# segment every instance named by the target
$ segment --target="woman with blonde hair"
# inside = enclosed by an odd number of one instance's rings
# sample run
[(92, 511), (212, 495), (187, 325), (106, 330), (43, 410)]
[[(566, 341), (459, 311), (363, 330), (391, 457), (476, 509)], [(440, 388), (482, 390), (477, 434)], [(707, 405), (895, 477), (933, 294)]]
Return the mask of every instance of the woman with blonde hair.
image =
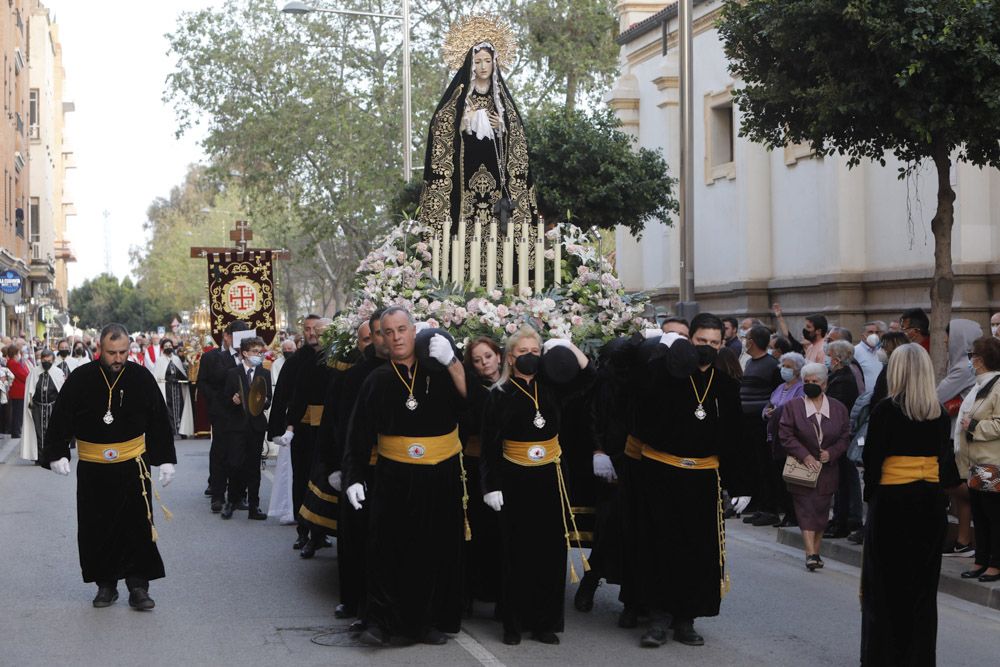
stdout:
[[(564, 402), (588, 388), (594, 376), (587, 357), (568, 340), (551, 339), (543, 345), (537, 330), (524, 326), (507, 340), (501, 376), (490, 392), (483, 415), (480, 469), (485, 504), (499, 513), (503, 564), (500, 608), (504, 631), (503, 642), (511, 645), (520, 643), (522, 631), (529, 631), (533, 639), (547, 644), (559, 644), (557, 633), (563, 630), (568, 536), (572, 527), (558, 435)], [(540, 371), (542, 355), (556, 347), (566, 347), (573, 353), (581, 371), (573, 381), (562, 385), (551, 382)]]
[(890, 358), (887, 371), (888, 396), (872, 409), (863, 456), (865, 475), (864, 495), (869, 504), (862, 569), (862, 665), (935, 664), (937, 613), (936, 598), (946, 526), (945, 497), (939, 483), (942, 465), (947, 465), (952, 454), (949, 438), (950, 418), (938, 400), (932, 364), (928, 354), (919, 344), (905, 344), (896, 349)]

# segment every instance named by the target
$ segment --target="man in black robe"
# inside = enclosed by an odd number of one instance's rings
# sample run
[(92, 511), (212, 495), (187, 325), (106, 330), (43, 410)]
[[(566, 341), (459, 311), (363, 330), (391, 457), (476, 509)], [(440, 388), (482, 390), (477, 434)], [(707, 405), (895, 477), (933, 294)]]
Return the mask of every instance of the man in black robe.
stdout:
[(430, 340), (428, 360), (415, 358), (415, 323), (406, 309), (390, 306), (380, 318), (391, 361), (375, 369), (363, 383), (349, 426), (344, 462), (346, 497), (356, 510), (364, 503), (372, 449), (377, 445), (379, 455), (371, 488), (366, 615), (367, 627), (360, 640), (370, 645), (384, 646), (392, 635), (429, 644), (444, 644), (448, 639), (443, 633), (460, 631), (462, 603), (463, 486), (457, 421), (466, 397), (465, 373), (446, 338), (437, 334)]
[(705, 312), (692, 319), (690, 340), (678, 332), (662, 334), (662, 350), (652, 356), (647, 367), (651, 409), (642, 409), (640, 434), (644, 442), (639, 467), (639, 583), (645, 605), (654, 614), (651, 626), (642, 639), (642, 646), (661, 646), (667, 639), (665, 614), (670, 617), (675, 640), (688, 645), (702, 645), (705, 641), (693, 628), (693, 618), (718, 615), (721, 599), (729, 586), (725, 568), (725, 538), (720, 496), (719, 461), (731, 444), (738, 442), (741, 419), (738, 384), (725, 373), (715, 370), (713, 363), (722, 342), (723, 325), (720, 319)]
[(130, 337), (122, 325), (110, 324), (100, 332), (100, 359), (78, 367), (66, 381), (56, 400), (42, 456), (44, 466), (62, 475), (69, 475), (70, 441), (76, 437), (79, 456), (77, 501), (79, 554), (84, 582), (98, 583), (94, 607), (107, 607), (117, 599), (117, 581), (124, 578), (130, 594), (129, 605), (141, 611), (155, 607), (148, 593), (149, 581), (165, 577), (163, 563), (155, 543), (157, 538), (152, 515), (153, 490), (148, 466), (159, 466), (159, 481), (164, 487), (173, 479), (176, 460), (172, 429), (163, 397), (153, 375), (144, 367), (127, 361)]

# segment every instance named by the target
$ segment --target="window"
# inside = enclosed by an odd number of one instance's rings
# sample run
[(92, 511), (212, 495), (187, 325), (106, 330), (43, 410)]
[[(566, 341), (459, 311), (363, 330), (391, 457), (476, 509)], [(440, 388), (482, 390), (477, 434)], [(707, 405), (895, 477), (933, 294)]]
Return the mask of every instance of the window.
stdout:
[(735, 123), (731, 87), (727, 87), (724, 91), (705, 95), (705, 184), (711, 184), (720, 179), (735, 179)]
[(40, 243), (40, 209), (39, 198), (35, 197), (30, 198), (29, 215), (30, 243)]
[(39, 89), (35, 88), (30, 90), (29, 97), (29, 125), (36, 126), (39, 124)]

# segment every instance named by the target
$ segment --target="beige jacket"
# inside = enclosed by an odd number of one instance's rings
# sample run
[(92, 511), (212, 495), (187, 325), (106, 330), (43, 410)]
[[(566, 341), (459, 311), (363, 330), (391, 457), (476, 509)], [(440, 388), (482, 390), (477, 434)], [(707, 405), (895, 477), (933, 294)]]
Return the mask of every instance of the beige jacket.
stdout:
[[(994, 374), (985, 374), (977, 379), (977, 385), (969, 393), (960, 410), (958, 417), (959, 426), (955, 429), (959, 447), (956, 460), (960, 475), (968, 478), (970, 466), (987, 464), (1000, 465), (1000, 381), (996, 382), (987, 396), (979, 396), (978, 391)], [(972, 420), (968, 431), (962, 431), (961, 422), (965, 416), (970, 416)]]

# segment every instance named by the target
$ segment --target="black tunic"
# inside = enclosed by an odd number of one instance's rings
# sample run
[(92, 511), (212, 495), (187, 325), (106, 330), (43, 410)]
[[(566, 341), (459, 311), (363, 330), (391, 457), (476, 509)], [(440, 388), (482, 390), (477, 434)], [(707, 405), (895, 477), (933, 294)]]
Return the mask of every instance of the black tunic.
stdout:
[[(161, 392), (153, 375), (142, 365), (126, 363), (113, 393), (111, 411), (115, 421), (109, 425), (102, 420), (107, 410), (108, 389), (102, 376), (100, 362), (94, 361), (78, 367), (68, 378), (57, 398), (42, 457), (45, 467), (61, 458), (70, 458), (70, 443), (73, 438), (88, 442), (107, 444), (124, 442), (145, 434), (146, 452), (141, 458), (150, 466), (176, 462), (172, 428)], [(87, 582), (113, 582), (131, 575), (149, 580), (164, 577), (163, 563), (151, 533), (151, 518), (147, 518), (147, 506), (142, 495), (144, 487), (152, 504), (151, 480), (140, 481), (140, 466), (136, 459), (117, 463), (95, 463), (80, 461), (77, 466), (78, 545), (83, 578)], [(108, 380), (114, 384), (115, 378), (108, 372)]]
[[(404, 464), (379, 456), (373, 482), (367, 494), (370, 516), (368, 549), (367, 620), (391, 634), (419, 640), (431, 627), (443, 632), (459, 632), (461, 617), (461, 557), (464, 532), (460, 459), (457, 455), (436, 465)], [(448, 372), (429, 372), (422, 364), (417, 367), (413, 388), (418, 407), (411, 411), (404, 406), (409, 392), (390, 364), (384, 364), (373, 371), (363, 383), (350, 423), (344, 461), (345, 487), (368, 480), (370, 453), (377, 443), (379, 434), (409, 436), (441, 436), (453, 432), (466, 402), (458, 393)], [(397, 367), (404, 378), (410, 379), (410, 369)]]
[[(593, 371), (589, 365), (572, 384), (563, 386), (548, 384), (542, 381), (509, 380), (500, 387), (491, 390), (483, 417), (481, 471), (483, 492), (503, 491), (504, 504), (500, 516), (503, 561), (501, 613), (505, 631), (558, 632), (563, 631), (567, 549), (565, 533), (572, 530), (561, 500), (557, 466), (566, 467), (563, 462), (538, 466), (521, 466), (503, 458), (503, 441), (535, 442), (549, 440), (559, 435), (564, 404), (592, 383)], [(513, 385), (515, 381), (533, 397), (537, 386), (539, 408), (546, 424), (540, 429), (533, 424), (536, 408), (532, 399)]]
[[(712, 469), (685, 469), (643, 457), (639, 465), (639, 497), (640, 582), (645, 604), (651, 609), (666, 611), (676, 618), (687, 619), (718, 614), (722, 595), (724, 526), (720, 510), (719, 473)], [(649, 410), (643, 414), (643, 440), (654, 449), (674, 456), (690, 458), (726, 457), (728, 445), (738, 442), (741, 413), (738, 384), (725, 373), (710, 368), (705, 372), (699, 371), (695, 347), (687, 339), (677, 339), (663, 355), (649, 363), (649, 388), (653, 392)], [(701, 421), (693, 415), (698, 405), (692, 379), (700, 396), (707, 390), (703, 404), (707, 416)]]
[(953, 455), (950, 438), (950, 420), (944, 409), (939, 419), (923, 422), (910, 421), (892, 399), (884, 399), (872, 410), (863, 454), (865, 471), (865, 498), (868, 502), (862, 570), (862, 635), (861, 664), (869, 665), (935, 665), (937, 618), (936, 600), (946, 526), (946, 499), (939, 483), (920, 481), (895, 485), (880, 485), (883, 463), (888, 456), (937, 457), (939, 472), (948, 466)]

